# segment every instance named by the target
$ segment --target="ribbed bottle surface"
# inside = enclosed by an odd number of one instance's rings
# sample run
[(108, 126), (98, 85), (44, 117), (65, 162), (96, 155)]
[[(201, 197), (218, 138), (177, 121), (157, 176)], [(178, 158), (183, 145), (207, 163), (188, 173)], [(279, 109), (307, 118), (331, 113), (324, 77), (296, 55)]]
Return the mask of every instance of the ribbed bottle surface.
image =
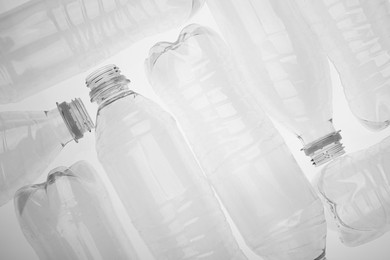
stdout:
[(390, 120), (390, 2), (386, 0), (358, 0), (354, 1), (344, 0), (332, 0), (311, 1), (295, 0), (299, 6), (308, 23), (317, 34), (324, 48), (339, 72), (349, 106), (356, 117), (360, 120), (363, 125), (372, 130), (379, 130), (389, 126)]
[(16, 193), (14, 201), (17, 218), (24, 235), (41, 260), (59, 259), (64, 260), (102, 260), (106, 259), (133, 260), (138, 259), (130, 240), (124, 232), (108, 198), (108, 194), (97, 174), (91, 165), (82, 160), (69, 167), (59, 167), (52, 170), (44, 183), (25, 186)]
[(31, 184), (35, 179), (39, 177), (42, 173), (56, 157), (67, 143), (82, 138), (84, 133), (94, 127), (92, 122), (81, 100), (76, 99), (70, 102), (63, 102), (57, 105), (58, 107), (49, 111), (6, 111), (0, 112), (0, 206), (4, 204), (12, 198), (16, 190), (27, 184)]
[(97, 121), (96, 138), (98, 156), (136, 228), (147, 245), (157, 259), (247, 259), (238, 247), (212, 190), (205, 180), (200, 168), (176, 126), (175, 121), (155, 104), (140, 95), (132, 94), (121, 98), (99, 110)]
[(33, 112), (25, 111), (0, 112), (0, 205), (4, 204), (12, 198), (16, 190), (23, 186), (31, 183), (38, 178), (60, 152), (64, 145), (73, 139), (60, 114), (57, 109), (48, 112), (40, 111)]
[(335, 219), (339, 229), (339, 235), (342, 242), (349, 246), (357, 246), (369, 242), (382, 235), (390, 229), (390, 190), (389, 186), (390, 180), (390, 138), (387, 138), (379, 143), (367, 149), (346, 155), (340, 158), (323, 168), (322, 172), (317, 184), (320, 192), (324, 197)]
[(278, 133), (264, 113), (248, 101), (246, 94), (237, 90), (240, 84), (244, 84), (230, 60), (228, 51), (222, 40), (215, 34), (206, 28), (191, 24), (183, 30), (177, 42), (156, 44), (151, 50), (150, 56), (146, 63), (150, 80), (156, 92), (168, 106), (179, 122), (206, 174), (248, 245), (259, 255), (266, 259), (314, 259), (321, 255), (325, 248), (326, 227), (321, 203), (313, 191)]
[(0, 103), (6, 103), (18, 101), (86, 70), (142, 38), (178, 26), (196, 12), (202, 4), (204, 0), (128, 0), (120, 1), (98, 0), (61, 0), (57, 1), (31, 0), (0, 15)]
[[(332, 121), (332, 90), (329, 66), (326, 56), (320, 47), (319, 41), (302, 18), (291, 0), (218, 0), (208, 3), (209, 8), (230, 48), (233, 57), (246, 80), (247, 84), (241, 87), (252, 94), (270, 116), (277, 120), (300, 139), (304, 146), (317, 142), (335, 131)], [(328, 153), (325, 162), (338, 155), (334, 153)], [(316, 155), (312, 153), (307, 155), (313, 158), (313, 164), (317, 164)]]

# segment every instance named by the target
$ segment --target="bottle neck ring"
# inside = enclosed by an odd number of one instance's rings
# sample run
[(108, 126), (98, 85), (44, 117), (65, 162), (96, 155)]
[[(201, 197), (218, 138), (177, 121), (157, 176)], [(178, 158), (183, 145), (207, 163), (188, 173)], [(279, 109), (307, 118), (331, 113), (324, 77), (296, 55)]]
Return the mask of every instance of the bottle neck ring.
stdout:
[(76, 98), (69, 103), (65, 102), (57, 103), (57, 107), (67, 127), (73, 138), (76, 142), (83, 137), (85, 132), (87, 131), (91, 132), (91, 129), (95, 127), (83, 103), (80, 98)]
[(302, 149), (307, 156), (311, 157), (312, 165), (319, 166), (328, 162), (335, 158), (345, 154), (344, 147), (340, 141), (342, 138), (339, 130), (329, 134), (304, 146)]

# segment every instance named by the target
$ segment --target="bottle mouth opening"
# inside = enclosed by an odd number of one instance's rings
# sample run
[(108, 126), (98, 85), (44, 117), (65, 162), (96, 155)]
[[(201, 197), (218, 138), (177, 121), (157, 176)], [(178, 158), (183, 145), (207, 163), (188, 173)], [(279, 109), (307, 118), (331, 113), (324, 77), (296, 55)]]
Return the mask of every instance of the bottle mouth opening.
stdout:
[(342, 138), (339, 131), (328, 134), (323, 137), (304, 146), (302, 149), (307, 156), (311, 157), (312, 164), (317, 167), (326, 163), (344, 154), (345, 154), (344, 147), (340, 141)]

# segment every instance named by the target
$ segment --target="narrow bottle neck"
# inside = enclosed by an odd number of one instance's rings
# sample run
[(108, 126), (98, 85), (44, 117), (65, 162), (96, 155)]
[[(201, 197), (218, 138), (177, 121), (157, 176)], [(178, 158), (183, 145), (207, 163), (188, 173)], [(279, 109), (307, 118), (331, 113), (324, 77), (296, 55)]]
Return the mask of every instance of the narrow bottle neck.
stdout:
[(310, 143), (304, 145), (303, 150), (307, 156), (311, 157), (312, 165), (319, 166), (328, 162), (344, 154), (345, 153), (343, 144), (340, 142), (342, 138), (339, 131), (335, 131), (314, 141)]
[(86, 80), (86, 84), (90, 89), (90, 94), (91, 102), (98, 102), (99, 110), (117, 100), (123, 97), (136, 93), (129, 89), (128, 84), (131, 82), (125, 76), (121, 75), (119, 68), (114, 65), (108, 65), (97, 70), (88, 76)]
[(58, 104), (57, 102), (57, 107), (58, 111), (61, 116), (64, 123), (73, 140), (77, 141), (84, 136), (84, 132), (89, 131), (90, 132), (94, 125), (84, 105), (81, 100), (78, 98), (68, 103), (64, 102)]
[(55, 139), (60, 145), (64, 147), (65, 145), (74, 140), (74, 138), (67, 125), (61, 113), (58, 108), (56, 108), (45, 112), (51, 129), (52, 129), (52, 134), (55, 135)]

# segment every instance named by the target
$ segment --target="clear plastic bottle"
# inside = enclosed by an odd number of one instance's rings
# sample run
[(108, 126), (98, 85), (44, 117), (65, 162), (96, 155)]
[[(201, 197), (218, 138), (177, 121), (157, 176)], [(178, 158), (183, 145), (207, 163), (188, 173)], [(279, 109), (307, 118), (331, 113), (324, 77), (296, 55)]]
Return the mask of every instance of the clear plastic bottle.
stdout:
[(99, 158), (136, 228), (156, 259), (211, 259), (246, 259), (237, 244), (212, 189), (207, 182), (200, 167), (178, 128), (174, 119), (165, 111), (154, 102), (128, 89), (129, 80), (123, 76), (115, 65), (108, 65), (96, 71), (87, 77), (87, 84), (90, 89), (91, 100), (98, 103), (99, 107), (96, 122), (96, 149)]
[(308, 182), (279, 134), (265, 114), (238, 91), (239, 85), (245, 84), (241, 79), (234, 64), (231, 60), (227, 46), (218, 35), (206, 28), (196, 25), (190, 25), (184, 29), (175, 43), (164, 42), (156, 44), (150, 51), (150, 55), (146, 63), (146, 69), (154, 89), (175, 115), (207, 176), (246, 242), (253, 251), (267, 260), (302, 260), (325, 259), (326, 227), (322, 203)]
[(344, 153), (340, 132), (336, 131), (332, 123), (332, 89), (328, 61), (325, 55), (321, 50), (320, 44), (290, 0), (214, 0), (207, 3), (228, 44), (244, 76), (249, 84), (246, 84), (246, 91), (250, 91), (269, 115), (273, 117), (295, 134), (302, 142), (304, 146), (302, 150), (311, 158), (314, 165), (318, 166)]
[(145, 37), (180, 25), (200, 8), (205, 0), (124, 0), (120, 1), (108, 0), (60, 0), (56, 1), (38, 0), (29, 0), (14, 7), (13, 1), (7, 1), (11, 8), (0, 15), (0, 104), (18, 101), (86, 70), (109, 57), (124, 49), (137, 40)]
[(382, 235), (390, 229), (390, 136), (379, 143), (367, 149), (352, 153), (339, 158), (324, 167), (317, 181), (318, 190), (325, 200), (336, 221), (339, 231), (339, 235), (342, 242), (348, 246), (357, 246), (368, 242)]
[(93, 128), (93, 124), (81, 100), (75, 99), (69, 103), (65, 102), (57, 104), (57, 108), (47, 111), (18, 111), (0, 112), (0, 206), (12, 199), (16, 190), (25, 185), (30, 184), (44, 171), (60, 152), (67, 143), (73, 140), (77, 140), (83, 137), (84, 132), (89, 131)]
[(318, 36), (323, 47), (339, 73), (347, 100), (353, 113), (365, 127), (371, 130), (380, 130), (386, 128), (390, 123), (390, 2), (386, 0), (368, 0), (364, 1), (338, 0), (320, 0), (316, 1), (294, 0), (298, 4), (303, 15), (312, 29)]
[(55, 259), (68, 260), (101, 260), (110, 259), (133, 260), (138, 259), (134, 248), (119, 222), (115, 214), (107, 193), (96, 171), (86, 161), (80, 161), (69, 167), (59, 167), (50, 171), (46, 182), (39, 184), (26, 186), (17, 191), (14, 198), (16, 214), (21, 228), (26, 238), (41, 260), (51, 260)]

